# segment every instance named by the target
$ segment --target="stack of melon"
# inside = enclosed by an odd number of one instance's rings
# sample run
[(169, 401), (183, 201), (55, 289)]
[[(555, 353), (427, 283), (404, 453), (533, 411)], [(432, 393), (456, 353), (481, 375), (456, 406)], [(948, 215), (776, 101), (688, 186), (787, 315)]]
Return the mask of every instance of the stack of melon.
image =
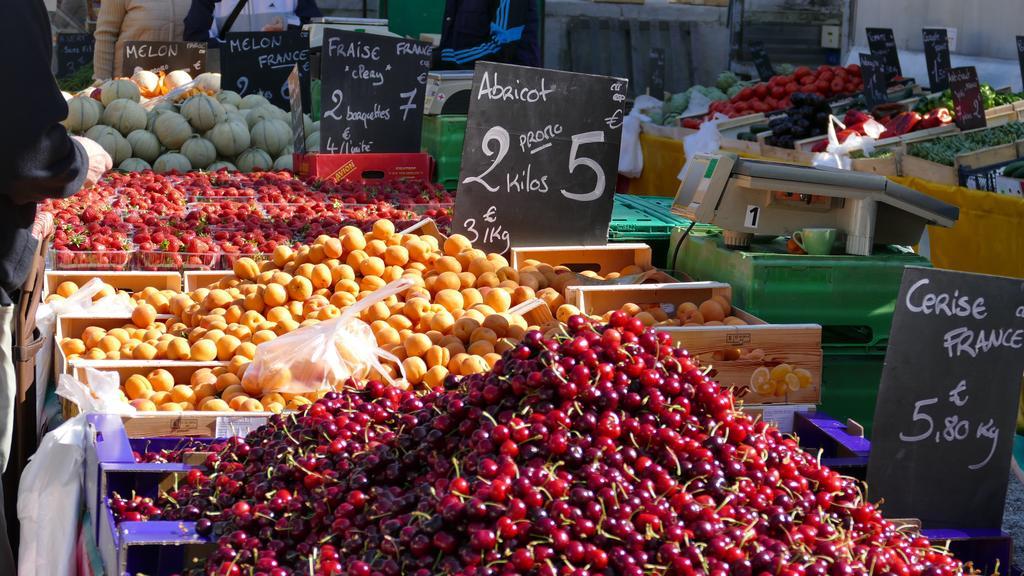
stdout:
[[(124, 172), (151, 169), (157, 172), (230, 169), (246, 172), (273, 169), (292, 169), (292, 134), (290, 113), (278, 108), (260, 95), (239, 96), (236, 92), (220, 91), (215, 97), (202, 93), (191, 96), (177, 104), (162, 102), (148, 110), (141, 104), (142, 96), (138, 84), (125, 78), (107, 82), (96, 93), (80, 94), (68, 100), (69, 114), (64, 123), (68, 130), (95, 140), (110, 154), (116, 167)], [(305, 129), (307, 134), (313, 134), (318, 128), (307, 116)]]

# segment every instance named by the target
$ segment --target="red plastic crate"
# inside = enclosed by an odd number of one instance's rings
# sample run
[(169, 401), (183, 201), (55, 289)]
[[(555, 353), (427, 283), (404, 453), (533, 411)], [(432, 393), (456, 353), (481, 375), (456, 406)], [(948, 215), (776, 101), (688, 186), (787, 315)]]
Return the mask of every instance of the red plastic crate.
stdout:
[(360, 181), (429, 180), (432, 172), (432, 158), (426, 153), (398, 153), (388, 154), (294, 154), (293, 161), (296, 171), (301, 176), (334, 181), (351, 180)]

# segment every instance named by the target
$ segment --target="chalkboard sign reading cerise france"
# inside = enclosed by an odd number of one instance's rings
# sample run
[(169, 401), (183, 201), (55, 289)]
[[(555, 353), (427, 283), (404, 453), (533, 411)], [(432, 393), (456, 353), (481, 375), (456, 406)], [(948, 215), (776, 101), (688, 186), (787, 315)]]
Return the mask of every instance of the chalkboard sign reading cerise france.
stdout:
[(288, 77), (294, 65), (300, 65), (300, 80), (308, 78), (309, 66), (309, 51), (308, 42), (304, 45), (299, 31), (262, 32), (228, 33), (221, 50), (222, 89), (233, 90), (243, 97), (250, 94), (260, 94), (276, 106), (286, 108), (288, 104)]
[(324, 33), (321, 57), (321, 104), (320, 151), (326, 153), (419, 153), (427, 74), (431, 63), (433, 47), (429, 44), (409, 40), (327, 28)]
[(61, 78), (72, 75), (80, 69), (93, 63), (94, 43), (94, 38), (92, 34), (68, 33), (62, 33), (57, 35), (57, 77)]
[(157, 72), (161, 71), (166, 72), (177, 70), (184, 70), (194, 77), (204, 72), (206, 67), (206, 52), (207, 48), (205, 42), (167, 42), (145, 41), (127, 41), (123, 46), (122, 75), (130, 77), (137, 68)]
[(760, 80), (767, 82), (775, 75), (775, 72), (763, 42), (758, 41), (751, 44), (751, 54)]
[(874, 55), (859, 53), (860, 67), (860, 71), (864, 86), (864, 97), (869, 108), (873, 108), (887, 102), (887, 96), (888, 84), (884, 69), (884, 65), (878, 56)]
[(898, 76), (902, 77), (902, 72), (894, 37), (893, 30), (888, 28), (867, 28), (866, 32), (870, 53), (881, 58), (886, 75), (886, 81)]
[(486, 252), (505, 253), (511, 246), (538, 245), (583, 245), (606, 244), (611, 214), (628, 81), (622, 79), (483, 62), (476, 65), (473, 83), (453, 228)]
[(949, 83), (953, 98), (956, 117), (955, 118), (956, 125), (962, 130), (967, 130), (986, 127), (987, 123), (980, 88), (980, 83), (974, 66), (952, 68), (949, 73)]
[(943, 28), (923, 29), (923, 40), (930, 87), (933, 92), (945, 90), (948, 86), (948, 74), (951, 66), (947, 31)]
[(885, 516), (920, 519), (926, 528), (997, 529), (1001, 527), (1024, 363), (1024, 280), (912, 267), (905, 270), (896, 306), (875, 413), (868, 473), (869, 500), (873, 502), (884, 500)]

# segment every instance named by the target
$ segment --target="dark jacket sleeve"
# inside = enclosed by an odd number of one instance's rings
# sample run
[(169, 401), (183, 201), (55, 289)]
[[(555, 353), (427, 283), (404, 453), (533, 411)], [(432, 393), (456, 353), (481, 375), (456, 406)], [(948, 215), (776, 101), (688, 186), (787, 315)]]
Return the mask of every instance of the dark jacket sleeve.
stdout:
[(51, 56), (51, 35), (49, 21), (42, 0), (9, 0), (4, 16), (0, 21), (0, 36), (13, 46), (18, 46), (18, 58), (0, 58), (0, 77), (18, 79), (19, 89), (5, 91), (4, 102), (8, 110), (18, 110), (25, 113), (7, 114), (7, 125), (0, 137), (0, 190), (13, 204), (27, 204), (49, 198), (67, 197), (78, 191), (87, 175), (88, 163), (84, 150), (74, 142), (60, 123), (67, 117), (68, 109), (50, 70)]
[(213, 22), (214, 0), (193, 0), (184, 21), (184, 40), (189, 41), (206, 41), (210, 40), (210, 30)]
[(323, 16), (315, 0), (298, 0), (298, 1), (295, 11), (296, 16), (298, 16), (303, 24), (308, 23), (313, 18)]
[(517, 64), (525, 66), (538, 67), (542, 67), (542, 60), (540, 48), (540, 23), (538, 5), (538, 0), (528, 0), (528, 4), (525, 27), (522, 38), (518, 46), (518, 60)]

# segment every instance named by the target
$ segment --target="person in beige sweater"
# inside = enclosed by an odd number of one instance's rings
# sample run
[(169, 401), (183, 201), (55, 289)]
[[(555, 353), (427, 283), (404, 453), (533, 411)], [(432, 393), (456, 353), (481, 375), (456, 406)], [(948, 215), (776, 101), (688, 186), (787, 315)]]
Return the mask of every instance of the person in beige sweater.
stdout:
[(122, 75), (123, 46), (126, 41), (183, 41), (184, 19), (190, 8), (191, 0), (102, 0), (95, 33), (94, 66), (93, 79), (98, 80), (106, 80)]

